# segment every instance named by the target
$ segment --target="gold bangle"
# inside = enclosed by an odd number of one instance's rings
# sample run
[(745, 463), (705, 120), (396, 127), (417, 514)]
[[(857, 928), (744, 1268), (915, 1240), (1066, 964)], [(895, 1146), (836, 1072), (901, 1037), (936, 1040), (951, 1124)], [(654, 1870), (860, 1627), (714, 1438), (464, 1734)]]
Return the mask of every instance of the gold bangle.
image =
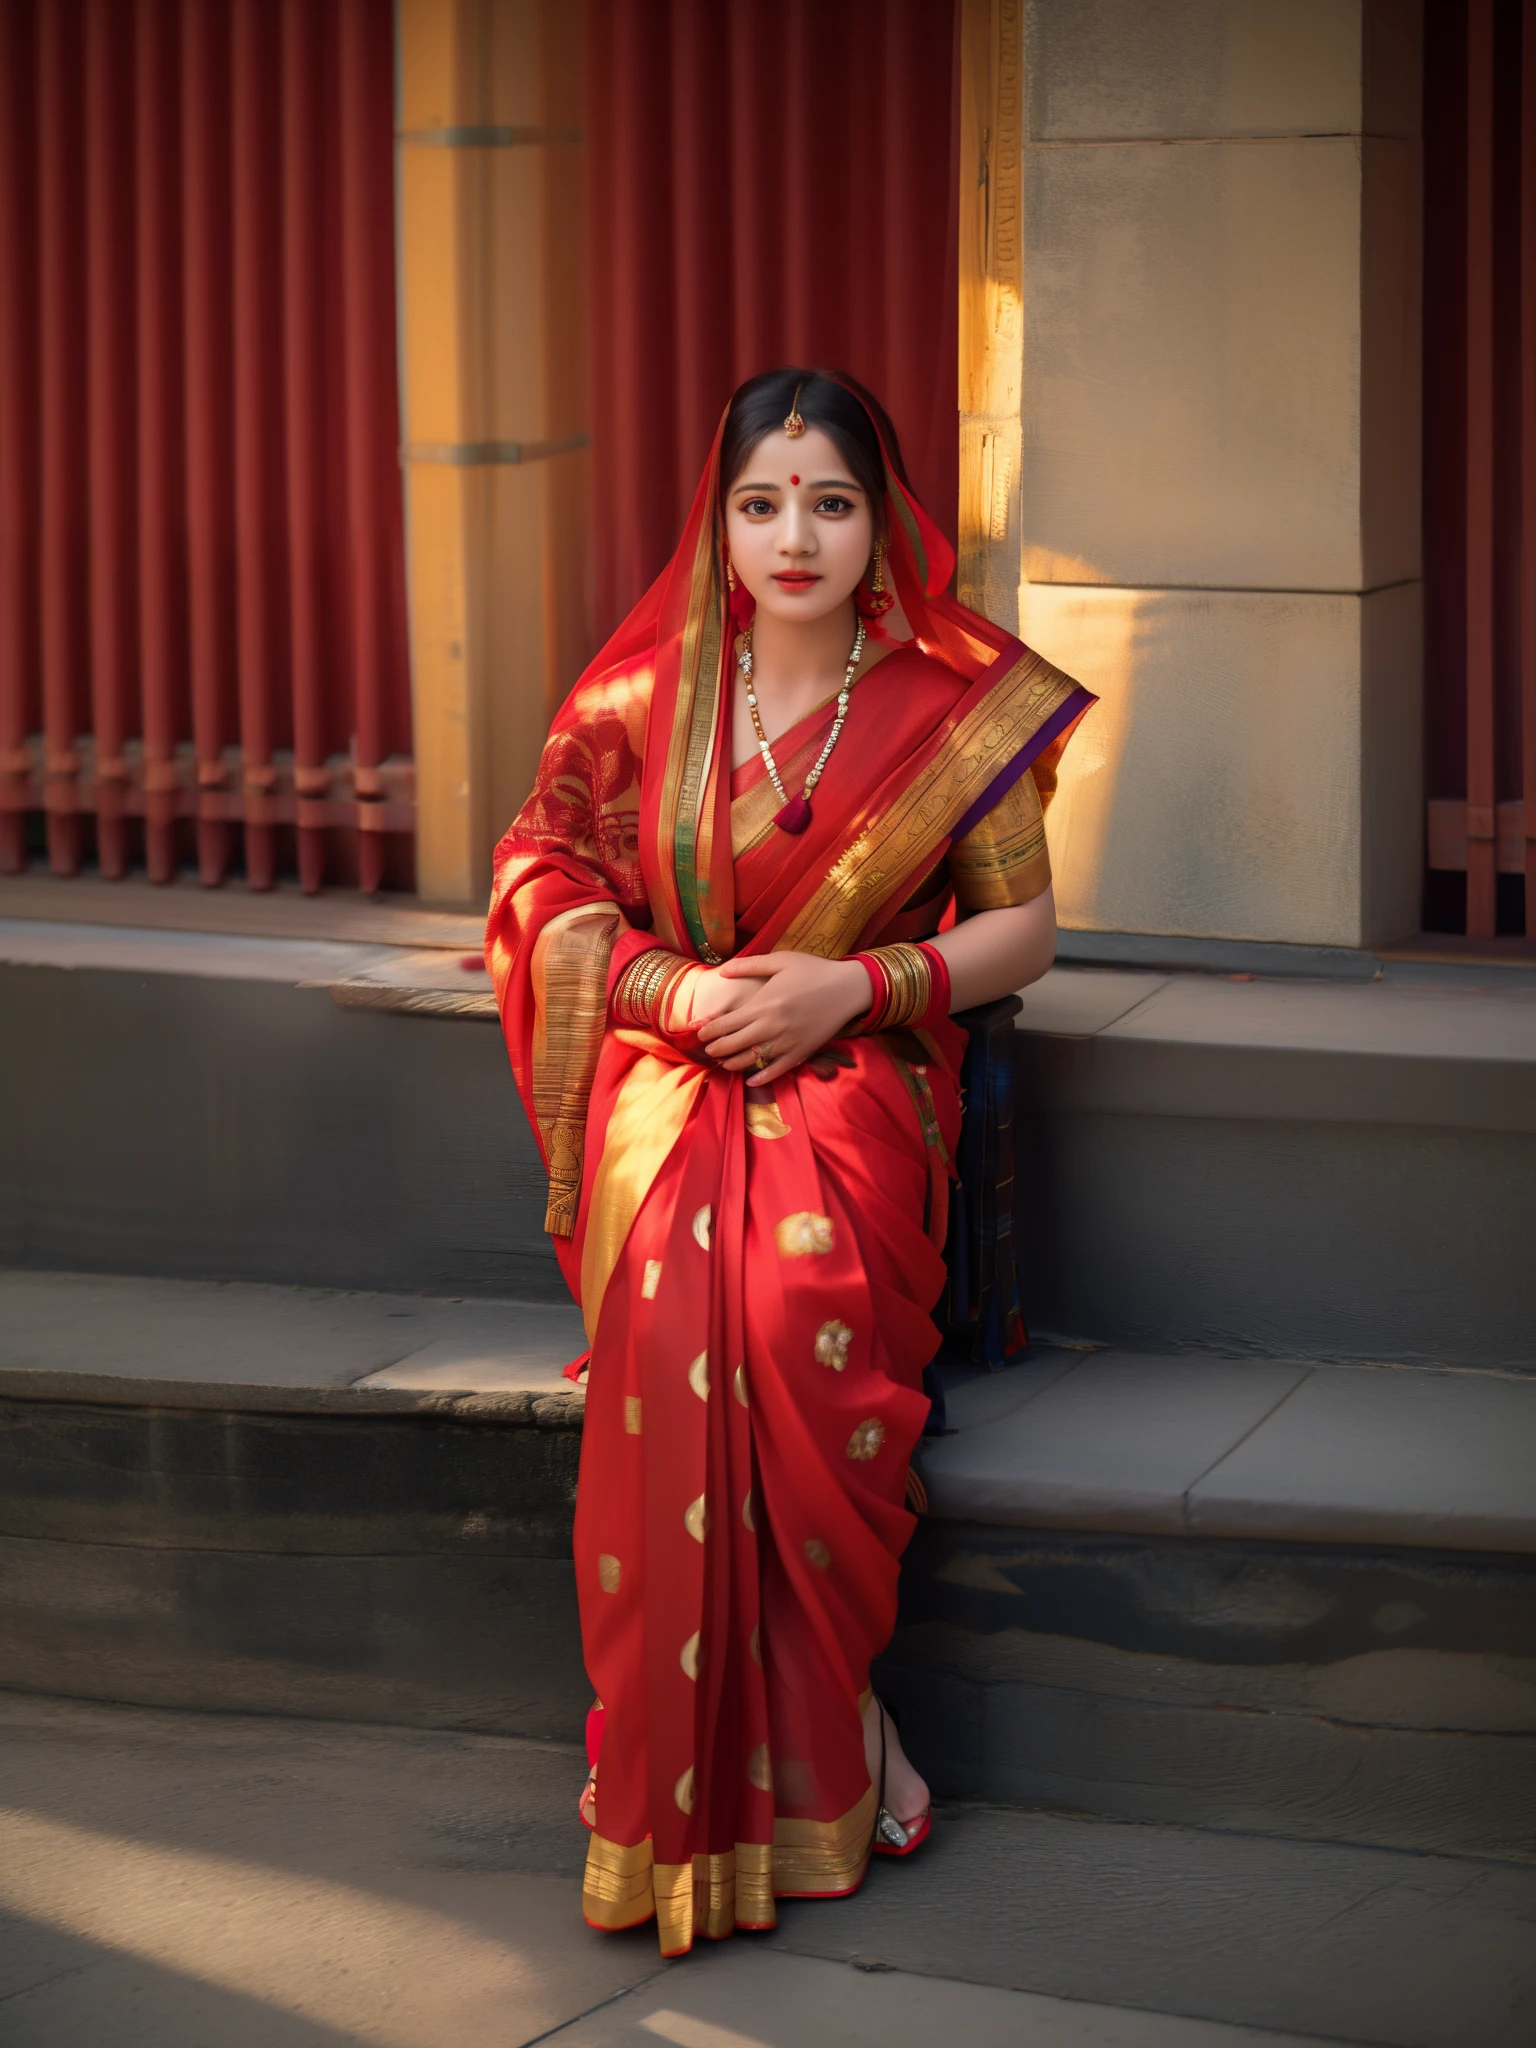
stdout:
[(928, 959), (918, 946), (902, 941), (890, 946), (874, 948), (871, 955), (879, 964), (887, 982), (887, 998), (878, 1015), (866, 1027), (866, 1031), (877, 1032), (904, 1028), (914, 1023), (926, 1013), (931, 1001), (931, 973)]
[(676, 958), (674, 963), (664, 977), (653, 1006), (653, 1025), (658, 1031), (665, 1032), (670, 1028), (669, 1016), (670, 1006), (679, 985), (689, 972), (693, 963), (681, 958)]
[(614, 990), (612, 1004), (614, 1022), (618, 1025), (641, 1028), (654, 1026), (660, 1011), (660, 999), (665, 987), (690, 964), (666, 949), (652, 948), (641, 954), (626, 968)]

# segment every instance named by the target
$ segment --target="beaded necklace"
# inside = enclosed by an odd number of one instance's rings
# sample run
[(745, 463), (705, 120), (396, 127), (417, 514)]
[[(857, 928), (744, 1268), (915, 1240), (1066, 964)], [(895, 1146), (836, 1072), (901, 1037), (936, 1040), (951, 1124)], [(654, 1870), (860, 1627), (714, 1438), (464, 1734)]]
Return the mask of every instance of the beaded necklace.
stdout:
[(792, 836), (802, 834), (811, 823), (810, 798), (837, 742), (847, 714), (854, 672), (863, 653), (867, 629), (861, 616), (837, 701), (836, 717), (822, 752), (807, 776), (802, 793), (792, 798), (786, 792), (760, 717), (753, 680), (752, 622), (748, 622), (737, 659), (752, 722), (766, 772), (782, 804), (774, 823)]

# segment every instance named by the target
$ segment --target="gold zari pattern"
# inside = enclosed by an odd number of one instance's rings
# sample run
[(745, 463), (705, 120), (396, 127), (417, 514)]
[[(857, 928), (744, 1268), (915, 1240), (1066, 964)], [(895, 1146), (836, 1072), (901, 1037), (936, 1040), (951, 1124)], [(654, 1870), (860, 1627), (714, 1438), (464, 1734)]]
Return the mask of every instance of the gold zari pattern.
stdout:
[[(589, 1924), (612, 1931), (640, 1924), (656, 1913), (662, 1953), (677, 1955), (696, 1937), (723, 1938), (735, 1927), (765, 1929), (776, 1925), (775, 1896), (789, 1895), (839, 1896), (857, 1888), (866, 1866), (874, 1816), (875, 1789), (872, 1785), (853, 1808), (831, 1823), (781, 1817), (775, 1821), (773, 1843), (738, 1842), (734, 1849), (715, 1854), (695, 1853), (689, 1865), (655, 1863), (650, 1838), (628, 1848), (594, 1833), (589, 1842), (583, 1889), (583, 1912)], [(748, 1779), (759, 1791), (771, 1788), (772, 1767), (765, 1744), (748, 1758)], [(679, 1780), (677, 1798), (693, 1799), (692, 1771)]]
[(824, 1323), (817, 1331), (814, 1353), (816, 1362), (841, 1373), (846, 1367), (853, 1332), (846, 1323), (833, 1319)]
[(750, 1136), (772, 1140), (789, 1135), (790, 1128), (774, 1103), (761, 1103), (748, 1100), (745, 1110), (745, 1128)]
[(828, 1254), (833, 1250), (834, 1234), (832, 1219), (812, 1212), (796, 1212), (783, 1218), (775, 1227), (775, 1243), (780, 1257), (787, 1258)]
[(853, 1432), (846, 1447), (846, 1456), (853, 1461), (870, 1461), (876, 1457), (885, 1440), (885, 1426), (879, 1418), (869, 1418), (859, 1424)]
[(1051, 885), (1051, 872), (1042, 807), (1033, 772), (1026, 770), (977, 825), (951, 846), (947, 860), (959, 907), (971, 911), (1017, 906), (1034, 900)]
[(800, 907), (776, 940), (780, 950), (805, 951), (835, 960), (856, 949), (860, 933), (878, 931), (882, 906), (898, 901), (902, 883), (944, 849), (948, 819), (956, 818), (1079, 687), (1073, 680), (1027, 649), (1017, 664), (961, 720), (947, 743), (837, 859), (814, 894)]
[(545, 1230), (569, 1238), (574, 1232), (581, 1185), (587, 1103), (597, 1063), (605, 1019), (608, 963), (621, 920), (617, 906), (587, 904), (551, 919), (536, 941), (530, 968), (535, 1005), (531, 1084), (534, 1114), (544, 1146), (550, 1177)]

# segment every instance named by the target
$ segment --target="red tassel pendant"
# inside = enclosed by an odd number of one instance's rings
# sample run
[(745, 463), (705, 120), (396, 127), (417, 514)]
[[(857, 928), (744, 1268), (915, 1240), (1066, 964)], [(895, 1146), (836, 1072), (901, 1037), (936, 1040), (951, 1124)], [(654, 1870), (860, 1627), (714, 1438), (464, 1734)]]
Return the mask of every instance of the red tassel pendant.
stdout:
[(774, 821), (778, 828), (793, 836), (803, 834), (810, 825), (812, 817), (811, 806), (803, 793), (789, 799), (777, 813)]

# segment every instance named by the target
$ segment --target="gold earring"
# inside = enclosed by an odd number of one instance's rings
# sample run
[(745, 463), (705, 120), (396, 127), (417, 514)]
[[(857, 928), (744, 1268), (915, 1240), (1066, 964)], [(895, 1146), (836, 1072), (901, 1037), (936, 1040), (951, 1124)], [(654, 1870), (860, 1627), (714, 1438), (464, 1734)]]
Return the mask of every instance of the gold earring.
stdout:
[(737, 588), (737, 581), (729, 555), (727, 554), (725, 561), (726, 578), (730, 592), (734, 594)]
[(884, 579), (884, 563), (887, 545), (885, 538), (875, 541), (873, 559), (873, 569), (868, 606), (869, 616), (879, 616), (892, 608), (895, 602), (894, 595), (886, 589)]

